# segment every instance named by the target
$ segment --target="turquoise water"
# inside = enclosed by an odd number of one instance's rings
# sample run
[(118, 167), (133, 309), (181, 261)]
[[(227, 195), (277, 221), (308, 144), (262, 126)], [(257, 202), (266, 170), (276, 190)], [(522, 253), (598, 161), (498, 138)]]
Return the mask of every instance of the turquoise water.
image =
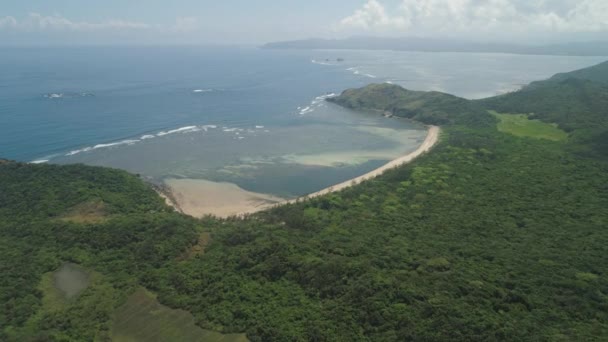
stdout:
[(114, 47), (46, 48), (0, 49), (0, 157), (25, 161), (59, 163), (82, 163), (123, 168), (158, 182), (168, 177), (204, 179), (233, 182), (250, 191), (271, 193), (289, 197), (312, 192), (371, 170), (391, 159), (416, 149), (425, 136), (424, 127), (414, 123), (346, 110), (325, 102), (324, 98), (348, 88), (359, 87), (372, 82), (392, 82), (417, 90), (439, 90), (471, 98), (483, 97), (510, 90), (530, 81), (551, 76), (555, 72), (571, 70), (597, 63), (604, 58), (473, 54), (450, 54), (373, 51), (275, 51), (250, 48), (154, 47), (138, 48)]

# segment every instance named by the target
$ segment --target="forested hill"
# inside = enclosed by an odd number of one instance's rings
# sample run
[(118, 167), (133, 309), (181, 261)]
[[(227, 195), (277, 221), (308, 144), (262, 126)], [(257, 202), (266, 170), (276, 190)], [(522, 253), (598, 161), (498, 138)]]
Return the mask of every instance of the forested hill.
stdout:
[(326, 99), (329, 101), (351, 109), (358, 110), (377, 111), (411, 119), (428, 124), (436, 125), (459, 124), (478, 127), (495, 125), (495, 119), (479, 106), (468, 100), (448, 94), (436, 92), (411, 91), (396, 85), (386, 84), (372, 84), (359, 89), (350, 89), (343, 92), (340, 96)]
[(559, 81), (570, 78), (573, 78), (586, 80), (603, 83), (608, 83), (608, 60), (595, 66), (571, 72), (557, 74), (550, 79), (552, 81)]
[(575, 140), (588, 143), (596, 153), (608, 155), (608, 61), (592, 67), (567, 73), (560, 73), (547, 80), (534, 82), (518, 91), (499, 96), (473, 101), (438, 92), (424, 92), (408, 90), (396, 85), (388, 84), (372, 84), (362, 88), (345, 90), (340, 96), (327, 100), (352, 109), (385, 112), (398, 116), (413, 119), (424, 123), (437, 125), (458, 124), (470, 127), (482, 127), (496, 124), (488, 110), (495, 110), (499, 112), (528, 114), (530, 119), (538, 119), (545, 122), (557, 124), (559, 128), (569, 133)]
[[(606, 131), (603, 84), (597, 80), (569, 77), (540, 83), (512, 94), (481, 101), (469, 101), (445, 94), (412, 92), (390, 85), (375, 85), (362, 90), (347, 92), (333, 102), (368, 111), (390, 112), (430, 123), (443, 122), (441, 141), (432, 151), (412, 163), (337, 193), (281, 207), (243, 219), (193, 219), (173, 212), (141, 179), (122, 171), (82, 166), (33, 165), (0, 161), (0, 341), (180, 341), (203, 335), (202, 341), (245, 341), (244, 335), (219, 335), (244, 332), (250, 341), (605, 341), (608, 334), (608, 265), (605, 254), (608, 243), (608, 159), (599, 148), (601, 133)], [(61, 291), (64, 267), (86, 275), (76, 282), (81, 291), (70, 296)]]
[(573, 138), (581, 142), (585, 142), (592, 146), (594, 152), (608, 156), (608, 61), (589, 68), (567, 73), (558, 74), (548, 80), (535, 82), (519, 91), (478, 101), (476, 102), (483, 107), (509, 113), (523, 113), (530, 114), (530, 118), (537, 119), (550, 123), (555, 123), (562, 129), (570, 133)]

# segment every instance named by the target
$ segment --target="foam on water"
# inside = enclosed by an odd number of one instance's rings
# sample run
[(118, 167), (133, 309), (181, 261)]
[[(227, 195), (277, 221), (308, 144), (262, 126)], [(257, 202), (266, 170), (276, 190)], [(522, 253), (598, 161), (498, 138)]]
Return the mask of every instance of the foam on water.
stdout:
[(160, 132), (155, 135), (159, 137), (164, 136), (171, 134), (180, 133), (192, 132), (195, 132), (199, 130), (198, 126), (185, 126), (187, 127), (182, 127), (177, 129), (166, 131)]
[(41, 160), (36, 160), (29, 162), (32, 164), (41, 164), (49, 162), (49, 160), (43, 159)]
[[(153, 139), (159, 137), (164, 137), (173, 134), (180, 133), (184, 134), (188, 133), (192, 133), (202, 131), (206, 132), (210, 129), (214, 129), (218, 127), (215, 125), (203, 125), (199, 126), (193, 125), (170, 130), (164, 131), (159, 132), (155, 134), (149, 134), (143, 135), (138, 139), (128, 139), (116, 142), (98, 144), (93, 146), (86, 147), (68, 152), (63, 156), (72, 156), (76, 155), (80, 153), (87, 152), (99, 149), (113, 147), (123, 145), (132, 145), (141, 142), (145, 140)], [(44, 162), (48, 162), (50, 160), (44, 159)]]
[[(105, 148), (109, 148), (124, 145), (132, 145), (147, 140), (168, 136), (174, 134), (185, 134), (199, 132), (207, 132), (213, 129), (217, 129), (218, 125), (192, 125), (170, 130), (163, 131), (153, 134), (146, 134), (137, 139), (128, 139), (120, 141), (108, 143), (104, 143), (73, 150), (63, 155), (66, 156), (73, 156), (82, 153)], [(261, 131), (267, 133), (271, 132), (268, 130), (264, 130), (265, 126), (257, 125), (253, 128), (246, 128), (222, 127), (222, 132), (233, 133), (240, 140), (245, 138), (240, 135), (245, 133), (254, 134)], [(53, 157), (46, 157), (47, 159), (43, 159), (37, 160), (31, 163), (37, 162), (41, 163), (50, 161)]]
[(218, 127), (215, 125), (202, 125), (204, 126), (200, 126), (200, 130), (201, 129), (206, 132), (210, 129), (215, 129)]
[(315, 109), (313, 109), (309, 106), (307, 106), (300, 110), (299, 114), (302, 115), (304, 115), (313, 111)]
[(100, 144), (90, 147), (86, 147), (81, 149), (71, 151), (64, 156), (71, 156), (84, 152), (86, 152), (99, 149), (111, 147), (122, 145), (130, 145), (136, 143), (140, 141), (139, 139), (127, 139), (129, 140), (125, 140), (117, 142), (112, 143)]
[(311, 62), (314, 64), (329, 66), (335, 65), (333, 64), (332, 64), (326, 61), (318, 61), (314, 59)]
[(316, 97), (311, 101), (310, 105), (303, 108), (302, 107), (298, 107), (299, 113), (299, 115), (304, 115), (310, 113), (314, 111), (318, 108), (324, 105), (325, 100), (329, 98), (337, 96), (335, 93), (330, 93)]
[(90, 97), (94, 96), (94, 94), (85, 92), (75, 92), (73, 93), (48, 93), (43, 95), (43, 97), (50, 99), (73, 98), (82, 97)]

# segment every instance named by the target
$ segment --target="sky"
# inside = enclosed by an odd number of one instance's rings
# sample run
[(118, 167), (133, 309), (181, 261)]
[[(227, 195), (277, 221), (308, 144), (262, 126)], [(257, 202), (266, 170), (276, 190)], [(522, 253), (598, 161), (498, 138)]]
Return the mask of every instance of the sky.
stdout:
[(51, 0), (0, 0), (0, 45), (160, 44), (262, 44), (266, 42), (315, 38), (343, 38), (355, 35), (402, 37), (410, 36), (519, 43), (547, 43), (573, 41), (608, 40), (608, 0), (289, 0)]

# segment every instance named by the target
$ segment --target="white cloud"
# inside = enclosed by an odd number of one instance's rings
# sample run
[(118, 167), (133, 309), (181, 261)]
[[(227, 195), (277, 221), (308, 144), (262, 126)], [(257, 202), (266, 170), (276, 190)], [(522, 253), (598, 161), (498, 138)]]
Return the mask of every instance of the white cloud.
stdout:
[(376, 0), (369, 0), (362, 8), (358, 10), (352, 15), (341, 20), (340, 26), (345, 27), (349, 27), (361, 29), (392, 28), (406, 28), (408, 24), (403, 17), (390, 17), (386, 12), (385, 8)]
[(177, 17), (175, 23), (170, 29), (171, 31), (178, 32), (190, 32), (195, 31), (200, 29), (200, 22), (198, 18), (192, 17)]
[(538, 0), (402, 0), (400, 6), (390, 14), (378, 0), (368, 0), (364, 6), (353, 14), (341, 20), (337, 26), (340, 31), (362, 31), (386, 33), (422, 33), (427, 34), (438, 33), (521, 32), (597, 32), (608, 31), (608, 0), (560, 0), (556, 1)]
[(7, 17), (0, 17), (0, 29), (5, 28), (13, 28), (17, 26), (17, 22), (15, 18), (10, 16), (5, 16)]
[(73, 21), (59, 15), (52, 15), (48, 16), (37, 13), (30, 13), (27, 17), (22, 20), (18, 20), (13, 17), (8, 16), (4, 17), (0, 17), (0, 29), (8, 29), (24, 31), (89, 31), (112, 30), (135, 30), (148, 29), (152, 27), (148, 24), (114, 19), (96, 23), (81, 21)]

